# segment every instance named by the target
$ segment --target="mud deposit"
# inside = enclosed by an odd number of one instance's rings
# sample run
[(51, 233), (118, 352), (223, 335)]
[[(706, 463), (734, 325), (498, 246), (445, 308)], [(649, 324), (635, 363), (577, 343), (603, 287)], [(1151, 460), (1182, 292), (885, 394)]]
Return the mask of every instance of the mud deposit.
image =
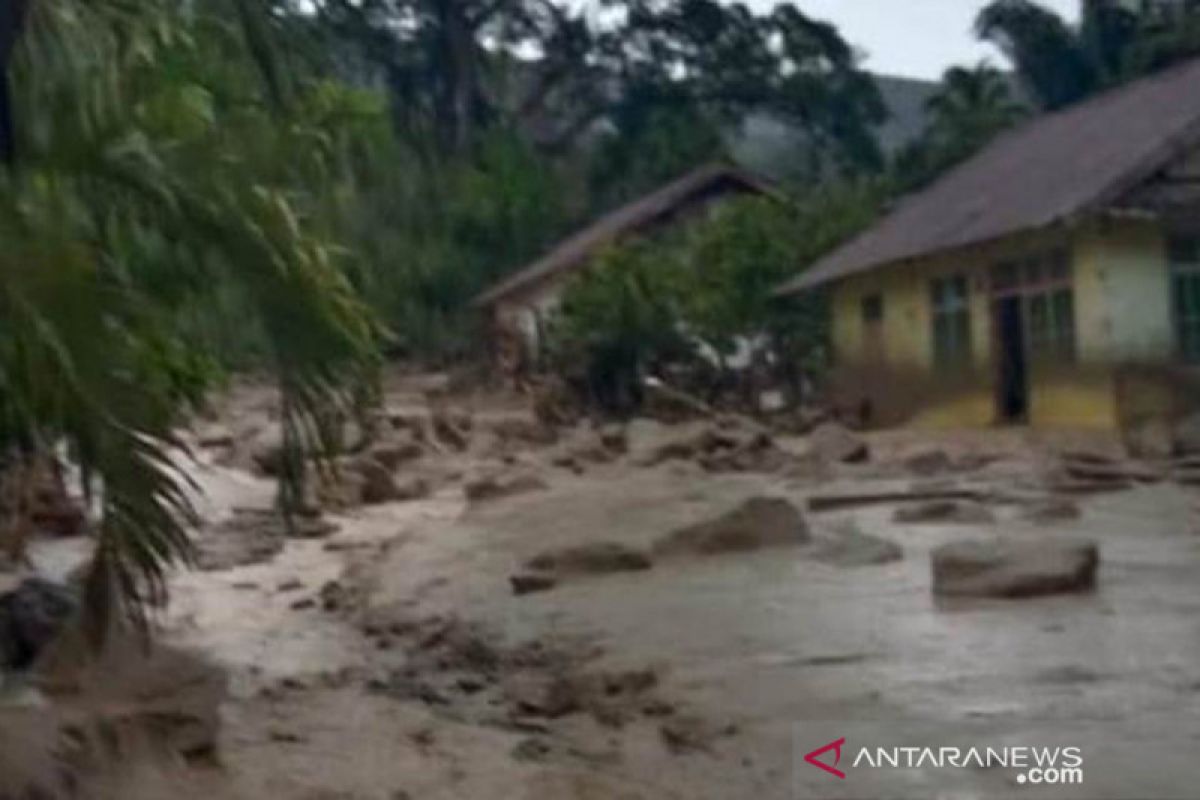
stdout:
[[(753, 426), (703, 421), (670, 426), (639, 419), (625, 429), (544, 430), (525, 410), (487, 398), (463, 399), (460, 410), (431, 410), (419, 389), (399, 382), (387, 394), (381, 439), (347, 458), (344, 471), (388, 490), (364, 492), (362, 481), (313, 499), (305, 531), (288, 533), (271, 514), (270, 397), (254, 390), (234, 394), (191, 469), (202, 490), (204, 570), (176, 575), (163, 644), (202, 654), (223, 672), (209, 747), (163, 748), (120, 738), (126, 769), (95, 769), (81, 796), (386, 800), (440, 798), (1009, 798), (1194, 798), (1196, 741), (1200, 740), (1200, 540), (1195, 529), (1196, 491), (1171, 480), (1130, 480), (1064, 498), (1059, 453), (1081, 447), (1074, 435), (1054, 443), (1009, 431), (971, 434), (776, 437)], [(860, 737), (858, 725), (893, 736), (895, 745), (1015, 743), (1054, 735), (1083, 750), (1086, 789), (1018, 786), (1012, 769), (856, 771), (844, 783), (803, 763), (802, 754), (839, 737)], [(977, 542), (1093, 541), (1100, 556), (1094, 586), (1058, 596), (1003, 600), (934, 596), (930, 554), (946, 544)], [(2, 689), (0, 759), (7, 775), (17, 743), (48, 742), (19, 763), (53, 771), (60, 714), (72, 708), (24, 677)], [(1153, 745), (1151, 760), (1122, 760), (1129, 731)], [(1146, 468), (1091, 460), (1087, 472), (1141, 476)], [(970, 502), (931, 507), (929, 497), (968, 497)], [(113, 753), (84, 749), (90, 761), (114, 764)], [(539, 589), (519, 592), (516, 577), (530, 578)], [(94, 712), (107, 721), (120, 697)]]

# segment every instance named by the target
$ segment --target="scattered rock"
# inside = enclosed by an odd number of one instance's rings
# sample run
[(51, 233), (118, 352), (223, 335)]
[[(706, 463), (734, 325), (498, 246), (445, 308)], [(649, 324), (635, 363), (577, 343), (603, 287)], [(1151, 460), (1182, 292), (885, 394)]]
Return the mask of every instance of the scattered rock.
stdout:
[(711, 752), (713, 743), (719, 738), (736, 734), (737, 729), (734, 725), (719, 726), (695, 716), (686, 715), (673, 717), (660, 724), (659, 730), (662, 741), (673, 755), (682, 755), (693, 752)]
[(995, 516), (990, 510), (976, 502), (956, 500), (934, 500), (897, 509), (893, 518), (895, 522), (903, 524), (947, 524), (970, 525), (990, 524), (995, 522)]
[(399, 488), (393, 478), (391, 470), (382, 463), (372, 457), (365, 457), (351, 462), (351, 468), (363, 478), (361, 494), (363, 503), (368, 505), (392, 502), (399, 499)]
[(473, 421), (472, 415), (466, 410), (454, 408), (438, 408), (432, 413), (431, 420), (434, 433), (440, 441), (448, 445), (456, 451), (465, 451), (469, 447)]
[(612, 453), (621, 454), (628, 452), (629, 446), (628, 430), (624, 425), (616, 424), (611, 424), (600, 427), (598, 433), (601, 444)]
[(552, 748), (545, 739), (537, 737), (524, 738), (515, 745), (511, 753), (513, 758), (519, 761), (543, 761), (551, 752)]
[(514, 594), (519, 596), (534, 593), (549, 591), (557, 586), (558, 580), (554, 575), (538, 572), (533, 573), (521, 573), (510, 576), (509, 580)]
[(714, 519), (677, 530), (657, 542), (653, 552), (666, 555), (679, 554), (713, 555), (748, 551), (771, 547), (803, 544), (811, 538), (808, 527), (799, 511), (787, 499), (755, 496), (728, 512)]
[(1021, 598), (1060, 593), (1087, 591), (1094, 588), (1099, 559), (1098, 546), (1092, 542), (1028, 541), (994, 540), (987, 542), (956, 542), (938, 547), (932, 555), (933, 592), (940, 595), (1009, 598)]
[(531, 570), (559, 575), (587, 575), (604, 574), (627, 571), (638, 571), (650, 569), (652, 565), (650, 557), (644, 551), (614, 542), (596, 542), (547, 551), (536, 556), (524, 565)]
[(563, 676), (526, 673), (514, 676), (509, 680), (505, 688), (506, 695), (519, 711), (526, 715), (553, 719), (565, 716), (581, 709), (580, 686)]
[(881, 565), (903, 560), (903, 548), (894, 542), (863, 533), (852, 525), (847, 525), (836, 531), (833, 535), (821, 538), (817, 541), (811, 556), (819, 562), (842, 568), (851, 568)]
[(826, 422), (813, 430), (809, 437), (810, 447), (822, 460), (833, 463), (862, 463), (868, 461), (870, 457), (869, 447), (865, 439), (836, 422)]
[(472, 503), (481, 503), (526, 493), (549, 489), (544, 480), (534, 475), (523, 474), (514, 476), (501, 476), (495, 475), (482, 477), (468, 482), (464, 487), (464, 492), (468, 501)]
[(75, 593), (65, 586), (39, 578), (26, 578), (15, 589), (0, 596), (0, 669), (24, 669), (30, 666), (50, 642), (54, 640), (77, 608), (78, 601)]

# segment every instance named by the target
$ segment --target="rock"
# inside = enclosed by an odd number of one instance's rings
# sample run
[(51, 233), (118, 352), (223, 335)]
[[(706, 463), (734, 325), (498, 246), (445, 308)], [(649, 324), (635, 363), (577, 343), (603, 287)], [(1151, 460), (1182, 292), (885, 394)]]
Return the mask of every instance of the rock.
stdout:
[(67, 621), (77, 609), (78, 601), (76, 594), (65, 586), (39, 578), (26, 578), (16, 588), (0, 596), (0, 669), (25, 669), (32, 665), (48, 644), (56, 638)]
[(616, 424), (609, 424), (601, 427), (598, 432), (600, 442), (606, 449), (615, 454), (623, 454), (628, 452), (629, 446), (628, 430), (624, 425)]
[(1169, 458), (1174, 450), (1173, 432), (1171, 426), (1164, 418), (1150, 418), (1129, 426), (1124, 430), (1124, 443), (1130, 454), (1137, 458), (1159, 460)]
[(251, 444), (250, 455), (252, 462), (261, 474), (271, 477), (277, 477), (282, 474), (284, 463), (284, 451), (282, 429), (277, 425), (272, 425), (256, 434)]
[(480, 503), (531, 492), (545, 490), (548, 486), (545, 481), (535, 475), (523, 474), (515, 476), (502, 476), (494, 475), (481, 477), (466, 483), (464, 487), (464, 492), (468, 501), (472, 503)]
[(505, 687), (506, 696), (519, 712), (525, 715), (556, 719), (580, 710), (582, 706), (579, 685), (563, 676), (525, 673), (516, 675)]
[(940, 595), (1003, 598), (1022, 598), (1061, 593), (1088, 591), (1094, 589), (1099, 559), (1098, 546), (1092, 542), (994, 540), (986, 542), (957, 542), (941, 546), (931, 553), (933, 592)]
[(867, 442), (860, 436), (852, 432), (837, 422), (826, 422), (813, 430), (809, 437), (810, 447), (822, 460), (833, 463), (863, 463), (870, 459), (870, 451)]
[(995, 522), (995, 518), (990, 510), (976, 502), (955, 500), (934, 500), (897, 509), (893, 518), (895, 522), (903, 524), (947, 524), (970, 525), (990, 524)]
[(431, 419), (433, 430), (438, 439), (458, 451), (465, 451), (469, 446), (471, 433), (473, 426), (473, 419), (470, 413), (462, 409), (450, 408), (438, 408), (433, 413)]
[(1020, 512), (1020, 518), (1036, 523), (1048, 524), (1079, 519), (1082, 515), (1079, 506), (1070, 500), (1063, 498), (1055, 498), (1031, 504)]
[(819, 562), (842, 568), (851, 568), (882, 565), (902, 560), (904, 555), (902, 547), (894, 542), (866, 534), (851, 525), (837, 531), (832, 535), (818, 540), (812, 552), (812, 558)]
[(399, 497), (399, 488), (396, 484), (391, 471), (383, 464), (372, 457), (362, 457), (351, 462), (350, 468), (363, 478), (361, 497), (364, 504), (379, 504), (396, 501)]
[(954, 466), (953, 461), (943, 450), (933, 449), (914, 454), (905, 459), (904, 465), (907, 470), (921, 476), (927, 476), (936, 475), (951, 471)]
[(527, 569), (561, 575), (584, 575), (646, 570), (651, 568), (652, 563), (648, 555), (640, 550), (614, 542), (597, 542), (547, 551), (536, 556), (526, 563)]
[(1176, 424), (1173, 434), (1173, 442), (1174, 450), (1177, 455), (1187, 455), (1200, 454), (1200, 411), (1186, 417)]
[(224, 425), (209, 424), (197, 433), (197, 443), (201, 448), (216, 449), (232, 447), (236, 441), (232, 432)]
[(754, 497), (715, 519), (682, 528), (659, 540), (654, 547), (654, 553), (667, 555), (680, 554), (713, 555), (750, 551), (763, 548), (804, 544), (811, 538), (808, 527), (799, 511), (788, 500), (772, 497)]
[(429, 497), (433, 492), (433, 487), (429, 480), (419, 476), (411, 476), (395, 483), (396, 489), (394, 499), (399, 502), (419, 500)]
[(377, 444), (367, 451), (367, 456), (384, 467), (388, 472), (393, 472), (402, 464), (421, 458), (424, 454), (424, 448), (417, 442), (412, 440), (403, 442), (392, 442)]
[(514, 594), (519, 596), (548, 591), (556, 587), (558, 582), (557, 578), (553, 575), (541, 572), (534, 572), (530, 573), (521, 573), (510, 576), (509, 580)]

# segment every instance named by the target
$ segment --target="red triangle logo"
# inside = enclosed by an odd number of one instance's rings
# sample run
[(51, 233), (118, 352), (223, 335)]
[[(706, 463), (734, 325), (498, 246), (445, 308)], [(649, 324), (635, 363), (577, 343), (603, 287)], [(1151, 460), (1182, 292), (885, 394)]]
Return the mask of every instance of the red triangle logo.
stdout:
[[(846, 775), (842, 770), (835, 769), (841, 758), (841, 750), (846, 741), (845, 736), (805, 755), (804, 761), (840, 779), (845, 779)], [(819, 760), (819, 757), (832, 750), (835, 755), (832, 766)]]

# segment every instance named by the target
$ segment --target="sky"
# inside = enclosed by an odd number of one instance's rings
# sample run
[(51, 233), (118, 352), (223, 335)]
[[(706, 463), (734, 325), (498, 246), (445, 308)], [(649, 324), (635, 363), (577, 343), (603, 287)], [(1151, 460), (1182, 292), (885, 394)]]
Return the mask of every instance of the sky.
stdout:
[[(997, 66), (1006, 66), (1003, 57), (991, 46), (978, 42), (971, 29), (976, 15), (986, 0), (792, 0), (809, 16), (835, 23), (845, 39), (866, 53), (866, 69), (876, 72), (929, 79), (938, 79), (947, 67), (958, 64), (973, 64), (987, 57)], [(1041, 4), (1057, 11), (1073, 21), (1077, 15), (1079, 0), (1040, 0)], [(748, 4), (759, 10), (766, 10), (776, 5), (776, 0), (748, 0)]]

